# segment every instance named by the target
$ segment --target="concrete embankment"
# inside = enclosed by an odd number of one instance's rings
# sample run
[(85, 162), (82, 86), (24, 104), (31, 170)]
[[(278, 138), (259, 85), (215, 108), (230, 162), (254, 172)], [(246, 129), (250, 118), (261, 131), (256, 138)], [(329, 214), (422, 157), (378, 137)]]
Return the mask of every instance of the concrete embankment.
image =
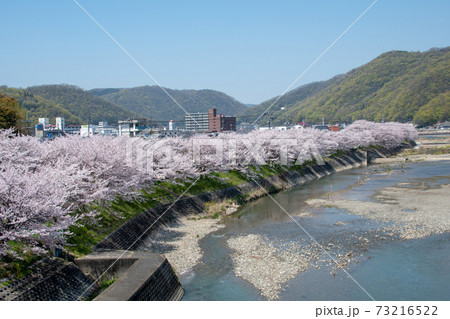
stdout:
[(77, 265), (82, 271), (102, 280), (112, 280), (116, 279), (113, 284), (95, 298), (94, 301), (118, 301), (122, 300), (133, 301), (151, 301), (180, 300), (183, 296), (184, 292), (167, 259), (158, 254), (142, 252), (114, 250), (93, 253), (76, 261)]
[(167, 259), (161, 255), (142, 252), (120, 251), (106, 251), (91, 254), (74, 262), (66, 261), (60, 258), (51, 258), (47, 257), (34, 266), (33, 272), (23, 278), (14, 280), (7, 285), (0, 286), (0, 300), (11, 301), (63, 301), (90, 300), (98, 293), (102, 283), (111, 282), (114, 283), (92, 300), (99, 301), (124, 301), (128, 300), (137, 301), (154, 301), (179, 300), (183, 297), (184, 291)]
[(76, 300), (84, 293), (88, 296), (95, 292), (96, 288), (94, 281), (90, 276), (86, 276), (78, 267), (71, 262), (65, 262), (63, 259), (46, 257), (32, 266), (32, 273), (22, 278), (13, 280), (7, 285), (0, 286), (0, 300), (9, 301), (47, 301), (56, 300), (69, 301)]

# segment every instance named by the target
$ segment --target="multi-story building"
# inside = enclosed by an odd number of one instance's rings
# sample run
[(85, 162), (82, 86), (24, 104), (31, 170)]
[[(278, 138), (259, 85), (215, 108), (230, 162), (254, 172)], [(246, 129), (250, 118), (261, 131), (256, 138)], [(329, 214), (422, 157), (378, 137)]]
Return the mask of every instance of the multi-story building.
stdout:
[(45, 126), (49, 126), (50, 125), (49, 122), (49, 118), (39, 118), (38, 121), (38, 123), (42, 124), (45, 128)]
[[(60, 136), (67, 134), (76, 135), (80, 135), (86, 137), (99, 134), (99, 135), (103, 135), (118, 136), (118, 130), (116, 126), (109, 125), (108, 122), (100, 122), (96, 125), (88, 124), (90, 125), (65, 125), (65, 119), (62, 117), (55, 117), (56, 125), (49, 124), (49, 118), (39, 118), (39, 123), (35, 125), (35, 132), (36, 136), (40, 138), (44, 138)], [(131, 132), (137, 131), (139, 126), (134, 126), (134, 131), (132, 127)], [(135, 123), (133, 124), (139, 125), (139, 123)], [(129, 135), (130, 131), (129, 129), (128, 133)]]
[(81, 129), (82, 125), (74, 125), (68, 124), (70, 125), (65, 125), (64, 130), (67, 134), (78, 135), (80, 134)]
[(242, 123), (240, 123), (239, 127), (237, 129), (238, 131), (243, 133), (245, 132), (249, 132), (255, 130), (259, 129), (258, 128), (257, 126), (246, 122)]
[(57, 117), (55, 118), (56, 122), (56, 129), (62, 131), (64, 131), (65, 123), (65, 119), (62, 117)]
[(208, 113), (204, 112), (205, 113), (190, 113), (185, 115), (185, 119), (186, 129), (187, 131), (198, 132), (208, 132), (209, 130), (209, 120)]
[(49, 139), (53, 139), (57, 137), (64, 136), (65, 134), (64, 129), (63, 131), (64, 125), (64, 118), (58, 117), (56, 119), (56, 125), (49, 124), (49, 118), (39, 118), (38, 122), (39, 123), (35, 125), (35, 136), (39, 138)]
[(87, 125), (81, 125), (80, 134), (83, 137), (89, 137), (94, 135), (96, 130), (98, 126), (99, 125), (94, 125), (91, 124)]
[(99, 122), (97, 127), (96, 128), (94, 133), (97, 134), (101, 135), (116, 136), (118, 135), (118, 130), (117, 128), (113, 126), (108, 124), (108, 122)]
[(185, 118), (187, 131), (202, 132), (213, 132), (236, 131), (236, 117), (230, 117), (219, 114), (217, 116), (217, 112), (215, 108), (213, 108), (208, 110), (208, 113), (194, 113), (186, 114)]
[(118, 135), (118, 131), (117, 127), (108, 124), (108, 122), (99, 122), (98, 125), (88, 124), (90, 125), (68, 125), (64, 126), (64, 132), (68, 134), (76, 134), (80, 135), (84, 137), (95, 135), (103, 135), (116, 136)]
[(148, 121), (145, 119), (137, 119), (133, 120), (118, 121), (119, 126), (118, 133), (119, 136), (126, 135), (133, 137), (137, 135), (143, 131), (148, 128)]
[(218, 114), (215, 108), (213, 108), (208, 110), (209, 126), (209, 132), (235, 131), (236, 129), (236, 118), (234, 117), (225, 116), (221, 114), (216, 115)]

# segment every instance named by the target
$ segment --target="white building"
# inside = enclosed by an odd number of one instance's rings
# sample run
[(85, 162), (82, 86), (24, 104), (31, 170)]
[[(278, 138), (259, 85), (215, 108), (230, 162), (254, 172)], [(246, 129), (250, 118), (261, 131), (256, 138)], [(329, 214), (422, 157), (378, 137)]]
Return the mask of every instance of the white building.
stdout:
[(108, 122), (99, 122), (97, 128), (96, 128), (94, 133), (96, 134), (112, 136), (117, 136), (119, 133), (117, 128), (113, 126), (108, 124)]
[(244, 132), (248, 132), (253, 130), (257, 130), (259, 126), (251, 124), (246, 122), (243, 123), (240, 123), (238, 127), (238, 131)]
[(44, 127), (47, 126), (49, 126), (49, 118), (39, 118), (38, 123), (42, 124)]
[(82, 125), (69, 125), (71, 124), (64, 126), (64, 131), (69, 134), (78, 135), (80, 134), (81, 129)]
[(65, 119), (62, 117), (56, 117), (56, 128), (57, 130), (64, 131), (65, 123)]
[(124, 136), (129, 136), (133, 137), (137, 135), (141, 132), (148, 128), (148, 121), (145, 119), (134, 119), (136, 120), (131, 120), (119, 121), (118, 124), (119, 124), (118, 131), (118, 135), (121, 136), (126, 135)]
[(209, 113), (207, 112), (201, 112), (203, 113), (197, 112), (199, 113), (189, 113), (185, 115), (185, 126), (187, 131), (206, 132), (210, 131), (209, 130)]
[(95, 133), (96, 128), (97, 130), (98, 125), (82, 125), (81, 127), (80, 134), (82, 137), (86, 137), (93, 136)]

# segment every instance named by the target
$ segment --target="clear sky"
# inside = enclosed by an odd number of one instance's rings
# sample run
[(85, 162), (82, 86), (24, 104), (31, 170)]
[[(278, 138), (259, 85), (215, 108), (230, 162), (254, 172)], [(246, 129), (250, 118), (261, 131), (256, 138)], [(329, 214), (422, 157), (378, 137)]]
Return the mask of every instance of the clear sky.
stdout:
[[(258, 103), (280, 94), (371, 4), (374, 0), (307, 0), (278, 1), (154, 0), (78, 0), (163, 86), (175, 89), (213, 89), (222, 91), (245, 103)], [(155, 84), (80, 9), (72, 0), (28, 0), (14, 1), (0, 0), (0, 84), (12, 87), (25, 87), (33, 85), (69, 83), (87, 89), (102, 87), (130, 87)], [(424, 51), (434, 47), (450, 46), (450, 0), (417, 1), (413, 0), (379, 0), (370, 10), (294, 87), (324, 79), (346, 72), (368, 62), (381, 53), (392, 50)]]

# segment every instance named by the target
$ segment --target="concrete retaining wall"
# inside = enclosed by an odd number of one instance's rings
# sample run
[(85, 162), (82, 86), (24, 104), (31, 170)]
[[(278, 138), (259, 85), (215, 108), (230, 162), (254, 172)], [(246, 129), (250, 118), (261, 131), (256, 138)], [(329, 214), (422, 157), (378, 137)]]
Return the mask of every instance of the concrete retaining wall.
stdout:
[(96, 290), (97, 286), (93, 285), (94, 281), (91, 277), (85, 275), (80, 269), (70, 262), (68, 263), (61, 259), (57, 258), (46, 258), (37, 264), (31, 274), (20, 279), (16, 279), (6, 286), (0, 287), (0, 300), (13, 301), (50, 301), (54, 300), (63, 301), (69, 301), (76, 300), (83, 294), (88, 297)]
[(183, 297), (184, 291), (173, 270), (166, 258), (158, 254), (144, 252), (126, 251), (111, 251), (97, 252), (76, 260), (77, 265), (83, 272), (92, 275), (95, 279), (100, 277), (103, 281), (114, 277), (118, 279), (109, 287), (94, 299), (96, 301), (114, 301), (123, 300), (146, 301), (156, 301), (179, 300)]
[[(89, 300), (99, 289), (99, 281), (118, 278), (112, 285), (98, 295), (94, 300), (102, 301), (106, 300), (115, 301), (129, 300), (158, 301), (181, 300), (184, 295), (184, 291), (167, 259), (159, 254), (127, 251), (107, 251), (105, 252), (97, 252), (76, 260), (75, 263), (65, 261), (59, 258), (46, 258), (35, 265), (32, 273), (20, 279), (16, 279), (7, 285), (0, 286), (0, 300), (9, 301), (64, 301)], [(101, 276), (100, 280), (94, 281)]]

